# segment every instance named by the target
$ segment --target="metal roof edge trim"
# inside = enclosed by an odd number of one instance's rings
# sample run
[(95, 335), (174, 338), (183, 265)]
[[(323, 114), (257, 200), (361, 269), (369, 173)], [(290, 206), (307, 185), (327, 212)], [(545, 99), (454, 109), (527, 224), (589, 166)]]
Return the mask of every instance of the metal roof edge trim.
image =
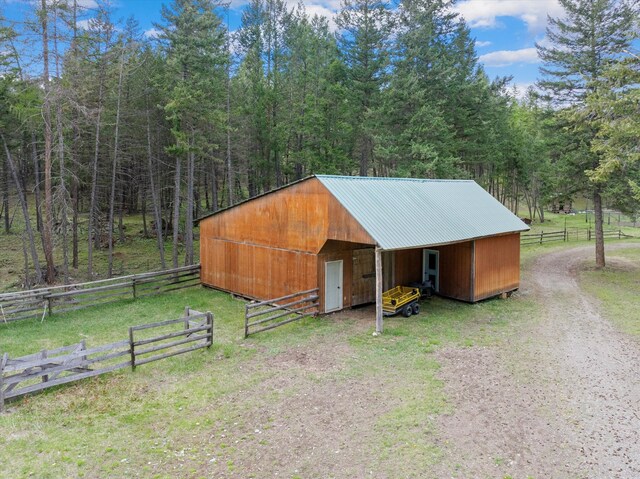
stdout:
[(332, 179), (341, 179), (367, 181), (395, 181), (418, 182), (422, 183), (429, 182), (440, 182), (444, 183), (449, 182), (458, 182), (477, 183), (472, 179), (438, 179), (418, 178), (396, 177), (386, 177), (364, 176), (331, 175), (319, 174), (313, 176), (319, 179), (325, 178)]
[(444, 246), (463, 243), (479, 240), (480, 239), (497, 237), (520, 233), (528, 230), (516, 230), (492, 235), (488, 235), (480, 236), (453, 241), (447, 242), (429, 244), (425, 244), (417, 246), (412, 246), (397, 248), (384, 249), (380, 248), (381, 251), (393, 252), (394, 251), (403, 251), (415, 249), (421, 249), (433, 247)]
[[(338, 178), (341, 176), (325, 175), (314, 175), (320, 182), (323, 188), (330, 194), (332, 198), (340, 204), (351, 218), (372, 238), (375, 243), (375, 247), (379, 247), (380, 245), (379, 241), (375, 237), (352, 213), (340, 200), (322, 180), (322, 178)], [(349, 178), (348, 176), (344, 178)]]

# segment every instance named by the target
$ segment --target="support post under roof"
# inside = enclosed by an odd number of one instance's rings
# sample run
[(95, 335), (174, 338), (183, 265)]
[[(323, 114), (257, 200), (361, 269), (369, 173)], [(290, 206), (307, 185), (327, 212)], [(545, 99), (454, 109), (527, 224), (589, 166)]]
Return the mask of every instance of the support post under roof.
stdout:
[(382, 303), (383, 285), (382, 262), (382, 251), (379, 247), (375, 247), (375, 266), (376, 288), (376, 328), (375, 335), (383, 333), (383, 307)]

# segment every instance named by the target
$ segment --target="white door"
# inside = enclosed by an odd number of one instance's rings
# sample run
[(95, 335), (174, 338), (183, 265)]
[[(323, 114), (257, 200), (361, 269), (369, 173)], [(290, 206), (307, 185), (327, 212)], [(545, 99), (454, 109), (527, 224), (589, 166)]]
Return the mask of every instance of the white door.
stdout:
[(325, 307), (323, 311), (328, 312), (339, 310), (343, 308), (343, 293), (342, 289), (343, 285), (343, 260), (325, 262)]
[(423, 281), (431, 281), (432, 286), (436, 292), (439, 291), (439, 251), (424, 249), (423, 252)]

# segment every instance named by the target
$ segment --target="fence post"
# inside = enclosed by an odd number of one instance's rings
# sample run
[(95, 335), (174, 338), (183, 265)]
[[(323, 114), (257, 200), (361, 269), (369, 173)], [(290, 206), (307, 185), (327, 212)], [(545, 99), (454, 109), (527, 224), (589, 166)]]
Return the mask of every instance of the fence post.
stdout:
[(129, 337), (130, 353), (130, 357), (132, 370), (135, 370), (136, 365), (135, 364), (135, 354), (134, 347), (133, 332), (133, 328), (129, 326)]
[(621, 239), (621, 231), (619, 228), (618, 235), (618, 239)]
[(589, 226), (588, 231), (587, 240), (590, 241), (591, 239), (591, 229)]
[(248, 328), (249, 330), (249, 318), (248, 320), (249, 310), (248, 305), (245, 305), (245, 319), (244, 336), (245, 340), (248, 336), (249, 334)]
[(540, 236), (540, 244), (543, 244), (543, 237), (544, 233), (545, 232), (541, 231)]
[(8, 360), (8, 353), (4, 353), (0, 362), (0, 412), (4, 412), (4, 368)]
[(136, 283), (136, 279), (135, 276), (132, 280), (132, 289), (133, 299), (137, 299)]
[[(47, 357), (47, 350), (45, 349), (43, 349), (40, 354), (41, 359), (46, 359)], [(42, 378), (42, 382), (48, 382), (49, 376), (47, 375), (43, 375)]]
[(48, 314), (46, 314), (50, 317), (52, 314), (52, 299), (51, 297), (47, 297), (47, 306)]
[(563, 240), (565, 241), (563, 242), (567, 242), (568, 240), (568, 234), (566, 226), (566, 219), (565, 221), (564, 236)]
[(189, 322), (190, 310), (189, 306), (186, 306), (184, 310), (184, 327), (185, 331), (189, 329)]
[(208, 326), (207, 333), (208, 337), (207, 346), (208, 349), (212, 345), (213, 339), (213, 328), (214, 320), (213, 313), (209, 312), (206, 312), (206, 321)]
[[(80, 345), (80, 351), (84, 351), (87, 349), (86, 346), (86, 340), (84, 339), (82, 339)], [(86, 364), (85, 363), (87, 360), (87, 356), (85, 355), (84, 354), (81, 358), (81, 362), (80, 367), (85, 367)]]

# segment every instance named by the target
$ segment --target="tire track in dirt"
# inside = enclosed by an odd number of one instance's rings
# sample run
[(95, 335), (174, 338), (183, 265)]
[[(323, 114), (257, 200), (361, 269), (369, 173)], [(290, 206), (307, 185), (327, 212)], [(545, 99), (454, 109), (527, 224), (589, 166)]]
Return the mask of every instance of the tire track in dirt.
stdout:
[[(537, 259), (523, 281), (522, 294), (532, 296), (540, 306), (531, 319), (521, 323), (500, 348), (445, 349), (440, 354), (445, 391), (454, 405), (454, 413), (439, 419), (445, 458), (443, 465), (435, 473), (437, 477), (511, 477), (639, 478), (640, 472), (640, 348), (638, 343), (619, 331), (600, 314), (597, 303), (579, 289), (576, 279), (576, 268), (594, 252), (592, 246), (544, 254)], [(639, 246), (619, 244), (607, 249)]]

